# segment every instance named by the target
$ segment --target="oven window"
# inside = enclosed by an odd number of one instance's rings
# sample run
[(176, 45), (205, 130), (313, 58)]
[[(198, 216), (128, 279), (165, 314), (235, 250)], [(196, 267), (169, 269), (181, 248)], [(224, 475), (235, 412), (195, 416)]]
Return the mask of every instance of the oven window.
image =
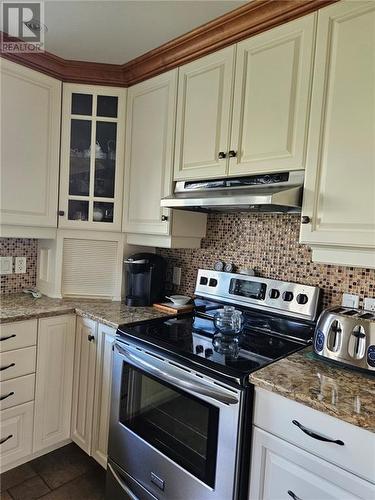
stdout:
[(219, 409), (191, 395), (176, 388), (124, 363), (122, 373), (120, 412), (120, 422), (154, 447), (208, 485), (214, 488), (215, 480)]

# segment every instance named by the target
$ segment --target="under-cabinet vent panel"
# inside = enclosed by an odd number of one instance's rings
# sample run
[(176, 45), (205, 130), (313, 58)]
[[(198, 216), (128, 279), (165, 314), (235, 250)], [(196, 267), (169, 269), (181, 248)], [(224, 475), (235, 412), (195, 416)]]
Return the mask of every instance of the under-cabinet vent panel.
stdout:
[(116, 276), (116, 269), (118, 242), (114, 241), (105, 241), (82, 239), (65, 239), (63, 249), (62, 290), (62, 296), (68, 296), (111, 297), (115, 294)]

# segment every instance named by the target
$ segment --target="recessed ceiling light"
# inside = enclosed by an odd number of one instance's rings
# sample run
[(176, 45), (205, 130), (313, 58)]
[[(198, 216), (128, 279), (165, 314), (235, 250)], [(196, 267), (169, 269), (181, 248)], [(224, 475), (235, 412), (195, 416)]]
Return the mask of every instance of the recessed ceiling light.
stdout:
[(24, 23), (27, 28), (34, 32), (47, 32), (48, 30), (47, 26), (42, 23), (38, 20), (37, 19), (33, 19), (33, 20), (25, 22)]

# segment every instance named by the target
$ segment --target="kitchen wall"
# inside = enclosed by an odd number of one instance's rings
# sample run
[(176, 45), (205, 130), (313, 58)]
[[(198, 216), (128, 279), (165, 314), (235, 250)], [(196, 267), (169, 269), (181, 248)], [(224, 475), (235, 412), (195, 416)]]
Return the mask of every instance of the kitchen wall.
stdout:
[(233, 262), (238, 268), (253, 267), (259, 276), (286, 280), (319, 286), (323, 291), (323, 307), (341, 303), (343, 291), (360, 295), (360, 307), (365, 296), (375, 297), (375, 270), (313, 263), (311, 259), (311, 249), (298, 243), (300, 222), (300, 216), (285, 214), (255, 214), (237, 213), (235, 214), (211, 214), (208, 219), (207, 237), (202, 241), (201, 249), (159, 249), (158, 253), (168, 259), (168, 271), (167, 278), (169, 291), (172, 289), (172, 267), (177, 266), (182, 268), (182, 278), (180, 287), (174, 287), (174, 292), (192, 295), (194, 291), (197, 268), (212, 268), (215, 261)]
[[(35, 239), (7, 238), (0, 238), (0, 256), (10, 256), (14, 257), (21, 256), (26, 257), (26, 273), (22, 274), (0, 275), (0, 294), (5, 294), (22, 292), (25, 287), (35, 286), (36, 282), (37, 264), (37, 240)], [(13, 271), (14, 269), (14, 259), (13, 261)]]

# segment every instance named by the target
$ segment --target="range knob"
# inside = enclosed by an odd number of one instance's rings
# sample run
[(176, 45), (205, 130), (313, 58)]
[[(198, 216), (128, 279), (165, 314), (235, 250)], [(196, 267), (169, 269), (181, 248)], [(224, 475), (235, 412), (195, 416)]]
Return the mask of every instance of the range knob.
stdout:
[(296, 298), (297, 303), (301, 305), (303, 305), (307, 303), (308, 302), (308, 298), (307, 295), (303, 294), (298, 294)]
[(269, 297), (273, 299), (275, 299), (279, 298), (280, 294), (279, 290), (275, 289), (271, 289), (269, 293)]
[(212, 356), (213, 354), (213, 350), (210, 348), (206, 348), (205, 351), (205, 357), (208, 358)]
[(289, 302), (291, 302), (293, 300), (294, 296), (292, 292), (288, 291), (284, 292), (282, 297), (284, 301)]
[(200, 354), (203, 353), (204, 350), (203, 345), (197, 345), (195, 349), (196, 353), (196, 354)]

